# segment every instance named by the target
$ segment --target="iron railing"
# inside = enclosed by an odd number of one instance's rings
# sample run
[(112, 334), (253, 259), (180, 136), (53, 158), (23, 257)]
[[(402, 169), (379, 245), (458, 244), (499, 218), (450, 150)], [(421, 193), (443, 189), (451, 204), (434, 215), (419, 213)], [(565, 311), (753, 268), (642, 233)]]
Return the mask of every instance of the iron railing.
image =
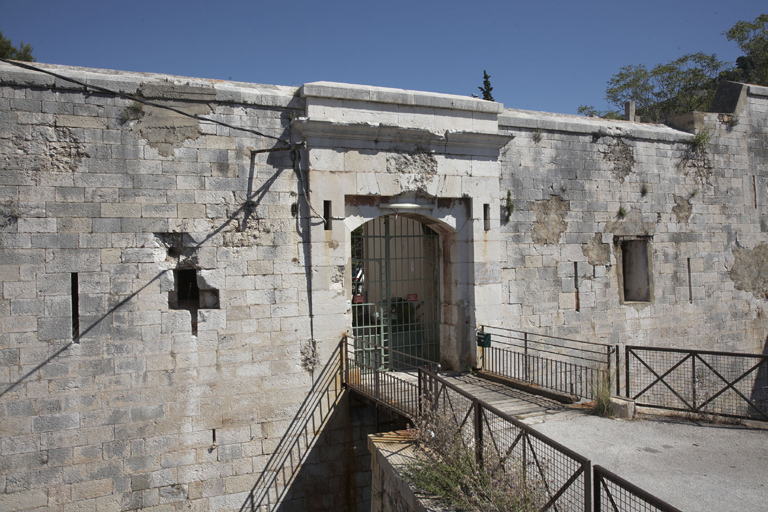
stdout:
[(475, 455), (479, 462), (490, 456), (506, 465), (522, 468), (524, 474), (537, 481), (544, 488), (546, 503), (541, 510), (574, 511), (591, 511), (592, 486), (591, 481), (591, 462), (586, 458), (572, 451), (530, 427), (446, 381), (428, 369), (419, 368), (420, 388), (433, 409), (452, 419), (462, 431), (462, 438), (475, 449)]
[(681, 511), (611, 472), (596, 464), (593, 468), (594, 482), (594, 512), (681, 512)]
[(483, 371), (574, 396), (593, 400), (595, 389), (608, 383), (616, 385), (617, 395), (619, 391), (619, 370), (618, 347), (614, 345), (576, 340), (521, 331), (499, 327), (481, 326), (479, 336), (491, 334), (491, 346), (483, 349), (481, 367)]
[[(342, 341), (343, 357), (346, 362), (344, 370), (344, 381), (350, 388), (406, 417), (415, 418), (418, 413), (419, 393), (417, 368), (420, 366), (434, 364), (427, 360), (417, 357), (412, 354), (391, 349), (377, 344), (366, 338), (358, 338), (346, 335)], [(394, 366), (398, 371), (388, 370)]]
[(292, 483), (301, 469), (303, 464), (342, 397), (344, 392), (341, 380), (343, 361), (342, 356), (342, 345), (338, 345), (325, 367), (321, 371), (296, 414), (240, 508), (238, 512), (255, 512), (260, 510), (271, 511), (279, 507)]
[(637, 405), (706, 414), (768, 421), (768, 355), (755, 355), (724, 352), (627, 346), (625, 350), (626, 378), (626, 396), (634, 400)]

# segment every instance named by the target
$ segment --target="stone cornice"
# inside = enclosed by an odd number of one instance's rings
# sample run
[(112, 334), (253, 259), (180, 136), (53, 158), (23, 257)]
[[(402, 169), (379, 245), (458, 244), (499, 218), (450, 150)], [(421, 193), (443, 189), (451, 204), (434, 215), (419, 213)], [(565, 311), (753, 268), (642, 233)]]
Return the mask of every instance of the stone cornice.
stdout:
[(380, 144), (391, 145), (400, 143), (430, 146), (444, 146), (448, 148), (489, 150), (498, 151), (514, 138), (512, 135), (487, 132), (477, 132), (450, 130), (441, 133), (422, 128), (413, 128), (390, 125), (369, 123), (346, 123), (330, 120), (317, 120), (305, 118), (293, 120), (292, 125), (305, 139), (320, 139), (358, 141), (368, 141), (373, 148)]
[(499, 113), (504, 111), (504, 104), (463, 96), (390, 88), (359, 85), (330, 82), (311, 82), (301, 86), (299, 93), (302, 98), (309, 98), (314, 97), (402, 105), (490, 113)]

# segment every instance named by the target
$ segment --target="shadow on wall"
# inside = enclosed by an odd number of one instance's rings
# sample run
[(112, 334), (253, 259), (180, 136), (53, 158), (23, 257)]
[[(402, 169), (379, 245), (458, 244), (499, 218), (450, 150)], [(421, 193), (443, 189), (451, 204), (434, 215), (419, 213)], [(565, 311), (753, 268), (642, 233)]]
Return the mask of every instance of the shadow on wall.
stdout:
[(294, 510), (313, 511), (363, 512), (371, 509), (371, 465), (367, 442), (368, 435), (376, 432), (407, 428), (407, 420), (375, 409), (352, 393), (347, 392), (342, 384), (339, 345), (325, 365), (255, 484), (240, 507), (240, 512), (255, 512), (259, 510), (286, 512)]
[[(762, 360), (755, 379), (751, 396), (751, 401), (763, 412), (768, 411), (768, 358)], [(768, 336), (764, 342), (763, 356), (768, 356)]]
[[(255, 178), (256, 162), (256, 155), (252, 154), (250, 162), (247, 194), (246, 199), (226, 220), (203, 239), (188, 249), (191, 256), (197, 251), (209, 240), (234, 222), (239, 222), (240, 216), (244, 217), (241, 224), (246, 225), (251, 214), (261, 203), (273, 184), (281, 174), (284, 169), (290, 167), (290, 157), (280, 156), (275, 153), (270, 153), (267, 157), (267, 163), (276, 167), (276, 172), (271, 176), (257, 189), (253, 191), (253, 182)], [(80, 326), (88, 325), (84, 330), (80, 331), (75, 340), (67, 342), (57, 349), (49, 356), (0, 392), (0, 398), (6, 395), (59, 356), (72, 346), (87, 341), (89, 337), (103, 337), (105, 332), (111, 332), (112, 328), (107, 320), (111, 318), (113, 314), (140, 294), (144, 290), (172, 269), (160, 272), (134, 292), (126, 296), (102, 315), (87, 322), (81, 319)]]
[[(333, 416), (338, 414), (339, 405), (344, 393), (341, 378), (340, 344), (323, 368), (292, 421), (240, 509), (241, 512), (254, 511), (265, 505), (269, 511), (281, 504), (292, 485), (296, 481), (302, 466), (310, 457), (314, 448), (330, 423)], [(330, 482), (326, 480), (326, 493), (331, 487)]]

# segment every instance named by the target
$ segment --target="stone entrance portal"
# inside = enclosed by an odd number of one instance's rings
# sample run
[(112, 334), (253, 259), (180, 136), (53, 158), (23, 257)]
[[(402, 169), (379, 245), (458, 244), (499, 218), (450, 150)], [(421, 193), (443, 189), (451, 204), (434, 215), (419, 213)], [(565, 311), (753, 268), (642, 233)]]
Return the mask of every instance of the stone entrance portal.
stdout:
[(386, 348), (377, 350), (376, 361), (380, 369), (395, 370), (420, 365), (424, 359), (435, 362), (440, 362), (440, 290), (439, 235), (431, 228), (415, 219), (389, 214), (372, 220), (353, 230), (351, 239), (353, 335), (360, 341), (360, 350), (373, 344)]

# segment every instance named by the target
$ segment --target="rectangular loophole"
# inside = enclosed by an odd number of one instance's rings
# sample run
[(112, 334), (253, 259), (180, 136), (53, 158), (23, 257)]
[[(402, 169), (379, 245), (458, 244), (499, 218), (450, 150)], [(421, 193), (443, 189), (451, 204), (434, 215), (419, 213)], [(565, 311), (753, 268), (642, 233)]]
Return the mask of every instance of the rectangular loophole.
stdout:
[(327, 231), (332, 230), (332, 201), (326, 200), (323, 205), (324, 214), (324, 229)]
[(79, 343), (80, 330), (79, 313), (79, 284), (78, 273), (71, 273), (71, 305), (72, 339), (75, 343)]
[(490, 217), (491, 207), (490, 209), (490, 204), (484, 204), (483, 207), (484, 231), (489, 231), (491, 228)]

